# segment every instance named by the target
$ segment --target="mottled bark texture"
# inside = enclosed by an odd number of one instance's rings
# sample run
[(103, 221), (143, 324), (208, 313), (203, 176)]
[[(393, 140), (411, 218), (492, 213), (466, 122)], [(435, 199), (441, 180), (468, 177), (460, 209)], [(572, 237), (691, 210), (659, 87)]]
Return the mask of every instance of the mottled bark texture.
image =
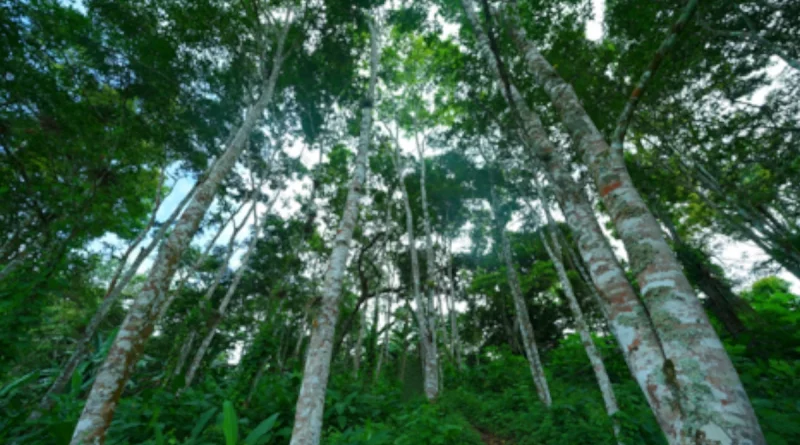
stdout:
[(608, 318), (609, 324), (629, 367), (665, 434), (680, 427), (679, 413), (672, 388), (667, 384), (664, 369), (665, 360), (645, 309), (631, 285), (597, 222), (593, 209), (580, 187), (575, 183), (566, 164), (550, 140), (539, 117), (530, 110), (513, 84), (505, 85), (498, 62), (493, 53), (486, 35), (480, 27), (469, 0), (463, 0), (465, 9), (475, 31), (480, 53), (489, 67), (494, 71), (498, 86), (504, 93), (509, 104), (520, 116), (520, 138), (531, 151), (544, 170), (548, 181), (554, 186), (555, 195), (570, 228), (577, 238), (580, 255), (589, 268), (590, 275), (601, 296), (602, 308)]
[(549, 209), (548, 205), (541, 187), (537, 187), (541, 204), (544, 209), (547, 231), (551, 238), (549, 243), (543, 229), (540, 233), (541, 240), (549, 257), (555, 268), (565, 295), (574, 318), (575, 325), (586, 353), (589, 359), (604, 401), (605, 408), (612, 422), (613, 430), (618, 444), (622, 444), (620, 425), (615, 416), (619, 409), (613, 389), (608, 374), (601, 356), (597, 350), (579, 304), (563, 263), (562, 247), (558, 238), (558, 230)]
[(136, 363), (141, 355), (145, 342), (152, 333), (157, 316), (181, 257), (191, 241), (213, 200), (219, 185), (235, 164), (251, 132), (262, 116), (265, 108), (272, 99), (283, 59), (283, 49), (289, 27), (287, 23), (282, 31), (277, 43), (272, 72), (262, 85), (259, 98), (248, 107), (246, 117), (222, 155), (212, 166), (203, 182), (199, 186), (170, 235), (161, 246), (151, 269), (150, 274), (141, 291), (132, 304), (126, 317), (121, 326), (105, 361), (97, 375), (73, 434), (71, 445), (92, 445), (104, 443), (106, 431), (111, 423), (118, 401)]
[(320, 306), (312, 325), (311, 337), (305, 364), (303, 379), (297, 403), (291, 445), (316, 445), (320, 443), (325, 396), (330, 370), (335, 328), (339, 313), (339, 305), (344, 274), (354, 229), (357, 223), (359, 202), (362, 197), (367, 175), (369, 146), (371, 141), (372, 117), (378, 66), (378, 31), (376, 24), (370, 23), (371, 32), (370, 69), (370, 79), (367, 93), (362, 102), (360, 133), (355, 168), (348, 192), (344, 210), (334, 242), (323, 286)]
[[(40, 402), (38, 409), (31, 413), (30, 419), (40, 418), (42, 412), (51, 409), (54, 402), (53, 395), (61, 393), (64, 389), (74, 373), (89, 351), (89, 345), (101, 324), (115, 304), (128, 284), (133, 278), (144, 260), (148, 257), (163, 238), (183, 210), (196, 189), (196, 184), (182, 200), (167, 219), (156, 232), (148, 245), (141, 249), (131, 265), (125, 270), (129, 256), (144, 239), (152, 227), (161, 204), (161, 191), (157, 196), (155, 205), (148, 223), (129, 246), (123, 255), (107, 290), (103, 300), (77, 342), (73, 353)], [(158, 185), (160, 190), (164, 182)]]
[[(550, 98), (590, 173), (596, 188), (624, 244), (664, 357), (663, 367), (664, 381), (656, 383), (662, 387), (668, 387), (677, 395), (676, 404), (680, 419), (665, 431), (670, 443), (765, 443), (759, 424), (739, 377), (674, 254), (665, 239), (659, 225), (634, 186), (624, 162), (622, 147), (609, 145), (584, 109), (572, 86), (565, 82), (516, 25), (509, 28), (530, 72)], [(691, 0), (668, 39), (673, 38), (696, 2)], [(652, 66), (644, 76), (651, 76), (658, 64)], [(626, 120), (624, 111), (619, 121)]]

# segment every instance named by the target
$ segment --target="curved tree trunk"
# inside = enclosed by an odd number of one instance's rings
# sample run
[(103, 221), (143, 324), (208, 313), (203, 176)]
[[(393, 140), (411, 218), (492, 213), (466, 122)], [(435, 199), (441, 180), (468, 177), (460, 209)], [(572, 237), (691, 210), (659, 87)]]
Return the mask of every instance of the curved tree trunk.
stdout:
[(370, 22), (371, 32), (370, 77), (367, 95), (363, 101), (360, 133), (355, 168), (348, 192), (344, 212), (340, 221), (324, 282), (321, 299), (321, 306), (313, 323), (313, 327), (305, 365), (303, 379), (296, 407), (295, 419), (291, 441), (291, 445), (316, 445), (320, 442), (325, 396), (329, 376), (335, 328), (339, 313), (339, 307), (343, 278), (350, 249), (350, 245), (358, 217), (358, 207), (366, 181), (369, 146), (371, 141), (372, 117), (378, 66), (378, 34), (377, 25)]
[(103, 444), (105, 440), (106, 431), (111, 422), (119, 399), (132, 370), (141, 355), (144, 344), (152, 333), (155, 321), (181, 257), (191, 241), (213, 200), (219, 185), (234, 166), (245, 145), (247, 139), (272, 99), (283, 59), (283, 49), (289, 27), (287, 23), (278, 40), (272, 71), (262, 86), (260, 96), (256, 102), (249, 107), (244, 121), (235, 133), (234, 137), (222, 155), (207, 173), (207, 177), (200, 184), (183, 214), (166, 242), (162, 245), (151, 269), (150, 275), (142, 290), (135, 300), (122, 324), (103, 365), (95, 380), (72, 437), (71, 445)]

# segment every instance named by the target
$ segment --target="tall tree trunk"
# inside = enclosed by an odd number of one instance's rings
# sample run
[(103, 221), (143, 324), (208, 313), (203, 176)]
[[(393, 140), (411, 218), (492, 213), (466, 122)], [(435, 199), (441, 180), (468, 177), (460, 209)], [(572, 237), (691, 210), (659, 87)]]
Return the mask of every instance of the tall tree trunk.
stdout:
[(359, 373), (361, 364), (362, 351), (365, 334), (366, 326), (366, 314), (365, 316), (366, 307), (360, 311), (359, 329), (357, 339), (354, 350), (353, 363), (353, 374), (356, 379), (359, 377)]
[(141, 241), (151, 225), (160, 206), (160, 198), (153, 212), (150, 223), (130, 246), (123, 257), (115, 275), (108, 287), (103, 300), (85, 329), (81, 337), (76, 344), (75, 350), (40, 402), (38, 409), (33, 412), (30, 417), (35, 419), (41, 416), (41, 412), (52, 408), (54, 401), (52, 396), (61, 393), (88, 352), (90, 342), (128, 284), (135, 276), (142, 263), (160, 243), (193, 195), (199, 185), (199, 181), (182, 200), (168, 218), (154, 235), (149, 244), (139, 252), (133, 263), (119, 279), (122, 268), (127, 262), (128, 255), (132, 252), (132, 248)]
[(491, 205), (494, 216), (496, 228), (500, 237), (501, 248), (504, 262), (506, 267), (506, 275), (514, 303), (516, 317), (524, 348), (538, 396), (541, 402), (549, 408), (552, 404), (552, 400), (543, 366), (541, 362), (529, 313), (524, 298), (514, 262), (512, 256), (510, 243), (504, 225), (500, 222), (499, 209), (493, 185), (490, 185)]
[(410, 201), (403, 177), (398, 153), (399, 149), (399, 135), (396, 139), (395, 156), (395, 167), (398, 173), (398, 177), (406, 215), (406, 230), (409, 243), (409, 254), (411, 258), (411, 264), (413, 284), (413, 295), (416, 308), (413, 312), (417, 322), (418, 327), (423, 368), (424, 384), (424, 389), (426, 396), (429, 400), (435, 400), (438, 396), (439, 389), (438, 376), (438, 357), (435, 340), (429, 320), (432, 316), (432, 311), (421, 295), (420, 275), (418, 253), (415, 240), (413, 217)]
[[(241, 224), (238, 225), (233, 221), (234, 228), (226, 247), (225, 256), (217, 268), (211, 282), (199, 303), (200, 312), (204, 314), (211, 312), (210, 304), (217, 289), (222, 282), (229, 268), (230, 262), (235, 252), (235, 241), (241, 231), (245, 226), (250, 214), (256, 212), (257, 200), (255, 200), (246, 214)], [(159, 317), (166, 315), (168, 308), (177, 297), (181, 288), (185, 282), (184, 278), (176, 288), (176, 291), (171, 294), (163, 304), (159, 313)], [(194, 341), (200, 334), (200, 328), (197, 326), (191, 326), (189, 335), (184, 338), (184, 345), (182, 348), (189, 348), (188, 343)], [(175, 370), (175, 376), (180, 375), (184, 363), (179, 363)], [(184, 381), (184, 386), (191, 378), (187, 375)], [(225, 229), (223, 227), (220, 232)]]
[(582, 106), (573, 88), (559, 76), (550, 64), (527, 39), (521, 29), (511, 26), (512, 34), (533, 77), (549, 96), (590, 172), (599, 193), (624, 244), (653, 325), (663, 350), (665, 382), (677, 394), (682, 418), (680, 424), (666, 431), (671, 443), (685, 443), (698, 437), (729, 444), (733, 438), (759, 444), (765, 443), (758, 421), (736, 371), (673, 252), (664, 238), (659, 225), (635, 187), (625, 165), (622, 143), (625, 130), (644, 87), (675, 40), (675, 33), (681, 30), (696, 6), (698, 0), (690, 0), (678, 21), (657, 54), (622, 114), (611, 147), (606, 141)]
[(575, 321), (576, 326), (586, 353), (590, 361), (604, 401), (605, 408), (612, 422), (614, 433), (618, 444), (622, 444), (621, 432), (619, 423), (615, 416), (619, 409), (609, 377), (603, 361), (595, 346), (589, 329), (586, 323), (581, 309), (562, 261), (563, 250), (558, 239), (558, 230), (550, 212), (548, 205), (541, 187), (537, 185), (537, 189), (540, 201), (545, 213), (547, 230), (551, 238), (551, 242), (547, 242), (544, 227), (540, 233), (541, 239), (547, 253), (555, 268)]
[(481, 29), (470, 0), (463, 0), (466, 12), (476, 32), (480, 52), (488, 66), (494, 71), (499, 88), (504, 92), (510, 107), (520, 115), (520, 137), (544, 168), (548, 181), (554, 185), (558, 202), (572, 231), (578, 238), (578, 247), (583, 261), (588, 265), (591, 278), (601, 295), (604, 313), (629, 367), (662, 429), (668, 437), (673, 435), (669, 432), (681, 429), (681, 420), (672, 386), (666, 383), (665, 358), (646, 311), (628, 280), (595, 217), (593, 209), (582, 190), (575, 182), (566, 164), (550, 140), (539, 117), (530, 110), (513, 84), (505, 81), (497, 59), (493, 53), (488, 38)]
[(516, 267), (511, 257), (511, 252), (509, 240), (504, 228), (498, 226), (501, 236), (501, 240), (504, 260), (506, 267), (507, 278), (514, 302), (516, 315), (526, 355), (528, 359), (534, 383), (540, 400), (549, 408), (552, 404), (552, 400), (541, 360), (538, 351), (533, 330), (528, 311), (522, 292), (516, 270)]
[(459, 370), (463, 368), (457, 320), (457, 315), (455, 305), (455, 301), (457, 290), (454, 274), (452, 252), (452, 239), (448, 238), (447, 244), (448, 266), (448, 281), (449, 285), (447, 298), (448, 314), (450, 325), (450, 343), (451, 353), (455, 360), (456, 365)]
[(350, 249), (350, 245), (358, 216), (358, 207), (366, 181), (369, 147), (371, 141), (372, 117), (378, 66), (378, 33), (377, 24), (370, 22), (371, 33), (370, 70), (370, 78), (367, 94), (363, 101), (360, 133), (355, 168), (348, 192), (344, 210), (335, 239), (322, 291), (320, 308), (314, 321), (304, 371), (303, 379), (296, 408), (295, 419), (291, 441), (291, 445), (316, 445), (320, 442), (325, 396), (329, 375), (335, 329), (339, 313), (339, 307), (343, 278)]
[[(187, 338), (184, 342), (180, 349), (180, 353), (177, 362), (173, 371), (171, 374), (170, 379), (180, 376), (187, 361), (191, 352), (193, 346), (197, 338), (198, 334), (197, 330), (192, 330), (189, 334)], [(185, 386), (185, 384), (181, 386)]]
[(245, 405), (249, 406), (253, 396), (254, 396), (264, 372), (267, 365), (272, 357), (270, 355), (266, 355), (258, 364), (258, 369), (255, 375), (252, 380), (248, 394), (245, 401)]
[[(216, 233), (206, 245), (200, 256), (198, 257), (184, 277), (181, 278), (174, 286), (159, 312), (158, 319), (163, 320), (168, 313), (170, 306), (181, 293), (186, 283), (205, 263), (217, 241), (227, 227), (234, 219), (241, 209), (246, 205), (247, 201), (243, 201), (220, 226)], [(233, 239), (238, 232), (234, 223), (234, 230)]]
[(404, 338), (401, 356), (399, 373), (398, 374), (398, 378), (400, 382), (405, 382), (405, 376), (407, 360), (409, 344), (407, 340)]
[[(425, 141), (419, 141), (419, 137), (416, 131), (416, 119), (415, 122), (415, 140), (420, 161), (420, 187), (421, 205), (423, 213), (422, 219), (425, 236), (426, 266), (426, 279), (424, 289), (425, 289), (428, 312), (429, 331), (432, 337), (431, 345), (432, 349), (431, 354), (435, 354), (437, 362), (437, 377), (440, 390), (443, 383), (442, 367), (441, 362), (438, 358), (438, 342), (437, 338), (439, 317), (434, 307), (434, 293), (436, 293), (436, 270), (431, 227), (427, 198), (425, 154)], [(439, 309), (441, 309), (441, 302), (439, 302)]]
[(283, 49), (289, 27), (287, 22), (278, 39), (272, 71), (261, 87), (261, 94), (257, 101), (249, 107), (244, 122), (237, 130), (234, 137), (222, 155), (207, 173), (207, 177), (200, 184), (183, 214), (165, 243), (161, 247), (152, 267), (149, 278), (130, 308), (127, 316), (121, 326), (104, 363), (95, 380), (72, 437), (71, 445), (104, 444), (106, 430), (110, 424), (119, 399), (133, 369), (141, 354), (145, 342), (151, 335), (159, 310), (183, 252), (189, 245), (212, 201), (219, 186), (235, 164), (245, 145), (246, 141), (256, 124), (260, 120), (267, 105), (271, 102), (283, 60)]
[[(202, 267), (216, 243), (216, 242), (228, 225), (247, 203), (247, 201), (243, 201), (220, 226), (216, 233), (208, 243), (200, 255), (181, 279), (169, 290), (169, 295), (159, 311), (158, 320), (163, 322), (169, 311), (170, 306), (181, 293), (188, 280)], [(173, 347), (170, 353), (171, 357), (177, 349), (180, 351), (177, 361), (172, 369), (169, 369), (167, 377), (163, 381), (162, 386), (167, 388), (172, 379), (180, 375), (186, 362), (191, 346), (194, 342), (198, 334), (196, 330), (192, 329), (182, 345), (178, 348), (177, 342)], [(234, 232), (231, 239), (235, 239), (238, 229), (234, 227)]]
[(305, 307), (298, 331), (298, 335), (292, 355), (292, 359), (299, 359), (305, 337), (306, 325), (306, 321), (308, 317), (308, 313), (309, 307)]
[[(146, 225), (129, 245), (121, 257), (118, 265), (107, 289), (106, 297), (113, 291), (126, 266), (131, 253), (139, 246), (155, 223), (157, 214), (161, 206), (162, 200), (162, 191), (166, 175), (163, 168), (159, 182), (153, 209), (150, 217)], [(177, 217), (177, 213), (181, 210), (176, 210), (172, 212), (175, 217), (171, 217), (168, 222), (170, 226)], [(182, 202), (186, 203), (186, 197)], [(158, 242), (164, 236), (159, 237)], [(182, 209), (183, 206), (178, 207)], [(191, 191), (188, 195), (191, 195)]]
[[(256, 247), (263, 223), (259, 224), (257, 212), (256, 208), (257, 199), (253, 206), (254, 220), (253, 224), (254, 226), (253, 235), (242, 258), (240, 266), (236, 272), (233, 279), (220, 303), (218, 310), (213, 315), (212, 321), (205, 336), (199, 346), (185, 377), (184, 389), (187, 389), (192, 383), (205, 355), (209, 348), (219, 326), (224, 319), (226, 315), (227, 308), (241, 281), (248, 266), (251, 257)], [(265, 214), (265, 219), (270, 210), (269, 208)]]
[(384, 332), (383, 346), (380, 351), (379, 354), (375, 372), (374, 381), (375, 383), (379, 380), (383, 362), (388, 361), (389, 355), (390, 329), (391, 324), (392, 306), (391, 294), (387, 294), (386, 324)]

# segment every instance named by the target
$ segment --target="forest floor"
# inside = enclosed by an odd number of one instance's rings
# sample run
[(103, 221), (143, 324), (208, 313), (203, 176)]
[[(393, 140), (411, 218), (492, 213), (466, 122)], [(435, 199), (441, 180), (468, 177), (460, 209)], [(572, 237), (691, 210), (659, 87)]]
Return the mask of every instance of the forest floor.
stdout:
[(474, 429), (480, 434), (482, 442), (488, 445), (512, 445), (512, 442), (505, 439), (499, 437), (490, 432), (478, 427), (473, 426)]

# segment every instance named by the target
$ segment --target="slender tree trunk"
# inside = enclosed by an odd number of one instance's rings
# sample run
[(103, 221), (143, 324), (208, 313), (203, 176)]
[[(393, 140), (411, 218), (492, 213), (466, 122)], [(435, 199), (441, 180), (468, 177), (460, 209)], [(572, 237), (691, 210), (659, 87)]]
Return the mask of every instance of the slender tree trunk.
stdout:
[(196, 340), (198, 335), (197, 331), (193, 330), (189, 334), (186, 340), (183, 344), (180, 350), (180, 354), (174, 370), (172, 373), (171, 377), (174, 378), (178, 377), (182, 372), (185, 365), (188, 359), (193, 346)]
[(306, 325), (306, 321), (308, 317), (308, 306), (304, 311), (304, 313), (300, 323), (300, 326), (298, 332), (298, 337), (292, 355), (293, 359), (300, 359), (300, 354), (305, 337)]
[(409, 346), (408, 342), (405, 338), (403, 341), (403, 346), (401, 356), (400, 364), (400, 368), (398, 376), (400, 382), (405, 382), (405, 376), (407, 360)]
[(153, 222), (160, 205), (160, 198), (157, 198), (157, 204), (154, 210), (149, 224), (129, 247), (123, 257), (114, 277), (108, 287), (103, 300), (85, 329), (81, 337), (76, 344), (75, 350), (40, 402), (39, 408), (31, 413), (31, 419), (39, 418), (42, 412), (52, 408), (54, 401), (52, 396), (61, 393), (88, 352), (89, 345), (103, 321), (114, 306), (128, 284), (135, 276), (139, 268), (143, 262), (161, 242), (168, 230), (173, 224), (193, 195), (199, 184), (198, 182), (187, 194), (155, 234), (149, 244), (139, 252), (133, 263), (119, 279), (122, 268), (127, 262), (127, 258), (132, 251), (143, 239)]
[(267, 354), (264, 359), (260, 362), (259, 361), (258, 370), (253, 378), (245, 403), (248, 407), (257, 389), (261, 379), (263, 377), (264, 371), (271, 357)]
[(245, 120), (237, 130), (234, 138), (219, 159), (208, 172), (207, 177), (198, 187), (186, 209), (167, 240), (161, 247), (152, 267), (150, 275), (142, 290), (133, 303), (117, 334), (106, 359), (95, 380), (74, 432), (71, 445), (104, 444), (106, 431), (111, 422), (118, 401), (133, 369), (140, 356), (145, 342), (152, 333), (159, 310), (182, 255), (196, 232), (216, 193), (217, 188), (233, 167), (244, 147), (247, 139), (273, 96), (283, 58), (283, 47), (289, 27), (287, 23), (282, 31), (278, 41), (271, 74), (262, 87), (260, 97), (247, 111)]
[[(236, 272), (233, 279), (220, 303), (219, 308), (213, 316), (213, 320), (206, 335), (200, 344), (185, 377), (184, 390), (191, 386), (204, 357), (209, 348), (219, 326), (224, 319), (226, 315), (227, 308), (241, 281), (248, 266), (251, 257), (256, 247), (263, 223), (259, 224), (256, 206), (257, 200), (253, 204), (254, 223), (253, 235), (249, 243), (246, 251), (241, 261), (241, 265)], [(268, 208), (265, 218), (270, 210)]]
[(527, 106), (513, 84), (506, 84), (498, 62), (492, 51), (487, 37), (480, 27), (469, 0), (463, 0), (465, 8), (478, 38), (479, 50), (485, 61), (495, 73), (499, 89), (504, 91), (510, 107), (520, 114), (521, 126), (520, 137), (543, 166), (549, 182), (554, 185), (558, 202), (572, 231), (578, 238), (578, 246), (583, 261), (587, 264), (592, 280), (601, 294), (603, 311), (607, 316), (609, 324), (630, 369), (662, 429), (668, 437), (674, 436), (669, 432), (681, 430), (681, 419), (672, 385), (666, 384), (665, 359), (660, 343), (654, 332), (646, 310), (642, 305), (606, 239), (595, 217), (593, 209), (580, 187), (575, 183), (566, 164), (550, 140), (540, 119)]
[(619, 410), (615, 395), (606, 369), (602, 359), (596, 348), (589, 329), (586, 323), (581, 309), (562, 261), (562, 254), (563, 250), (558, 239), (558, 230), (550, 212), (541, 187), (537, 187), (541, 204), (545, 211), (547, 229), (551, 238), (551, 243), (548, 242), (544, 229), (539, 233), (546, 251), (554, 266), (574, 317), (576, 327), (587, 355), (591, 364), (602, 395), (607, 413), (612, 421), (613, 429), (618, 444), (622, 444), (620, 426), (615, 416)]
[(406, 216), (406, 229), (409, 242), (409, 252), (412, 264), (413, 292), (414, 300), (417, 307), (413, 312), (418, 326), (424, 378), (424, 388), (426, 396), (429, 400), (435, 400), (438, 396), (439, 389), (438, 376), (438, 359), (435, 340), (429, 320), (432, 312), (421, 294), (419, 262), (414, 233), (413, 215), (408, 194), (402, 174), (397, 150), (399, 150), (399, 142), (396, 141), (395, 165), (397, 170)]
[(552, 400), (543, 367), (540, 358), (535, 340), (534, 333), (517, 275), (515, 265), (511, 257), (511, 252), (509, 240), (504, 228), (500, 227), (503, 255), (506, 267), (507, 278), (513, 298), (515, 306), (515, 310), (524, 347), (529, 363), (534, 383), (540, 400), (549, 408), (552, 404)]
[(545, 374), (536, 343), (533, 329), (529, 314), (522, 291), (514, 262), (512, 258), (510, 243), (504, 226), (500, 221), (498, 211), (498, 203), (495, 196), (494, 187), (490, 184), (491, 204), (500, 240), (503, 258), (506, 268), (507, 279), (511, 292), (515, 308), (516, 317), (524, 348), (538, 396), (541, 402), (549, 408), (552, 404), (552, 400)]
[(457, 315), (455, 306), (456, 288), (456, 284), (453, 270), (452, 247), (452, 240), (448, 240), (448, 264), (449, 294), (447, 299), (448, 305), (448, 313), (450, 324), (450, 341), (451, 353), (455, 359), (456, 365), (459, 370), (463, 368), (457, 320)]
[[(245, 217), (240, 225), (237, 225), (234, 220), (234, 228), (226, 247), (225, 256), (217, 268), (211, 282), (199, 303), (200, 312), (204, 314), (211, 312), (210, 304), (217, 289), (222, 282), (229, 267), (231, 259), (235, 252), (235, 241), (250, 215), (250, 214), (256, 211), (257, 201), (254, 201)], [(182, 279), (180, 284), (164, 303), (159, 313), (159, 318), (166, 315), (169, 306), (179, 294), (179, 290), (186, 281)], [(200, 334), (200, 329), (196, 326), (192, 326), (189, 334), (184, 339), (184, 345), (181, 349), (189, 348), (189, 343), (194, 341)], [(176, 369), (177, 375), (182, 371), (183, 363)], [(185, 383), (193, 378), (187, 374)], [(220, 231), (224, 230), (224, 226)]]
[(366, 181), (369, 147), (371, 141), (372, 117), (378, 66), (378, 33), (377, 24), (371, 22), (370, 80), (367, 95), (363, 101), (359, 142), (355, 168), (329, 262), (321, 297), (321, 305), (314, 322), (304, 370), (304, 374), (296, 409), (294, 426), (291, 441), (291, 445), (316, 445), (320, 442), (326, 389), (329, 377), (335, 328), (339, 313), (342, 284), (351, 242), (358, 216), (358, 207)]
[(360, 311), (360, 316), (359, 329), (353, 357), (353, 373), (356, 380), (359, 376), (363, 344), (365, 335), (366, 323), (366, 317), (365, 313), (366, 307)]
[[(202, 267), (216, 243), (218, 239), (237, 214), (242, 210), (248, 201), (243, 201), (220, 226), (216, 233), (208, 243), (201, 254), (183, 277), (175, 284), (171, 290), (158, 315), (158, 320), (163, 322), (169, 311), (169, 308), (181, 293), (187, 281)], [(186, 362), (191, 346), (194, 342), (198, 334), (196, 330), (192, 329), (180, 349), (179, 359), (164, 381), (162, 386), (166, 387), (173, 378), (180, 375)], [(234, 227), (232, 239), (235, 239), (238, 232), (237, 227)], [(171, 356), (178, 347), (176, 343), (171, 350), (170, 354)]]
[(390, 330), (392, 310), (392, 305), (391, 294), (387, 294), (386, 324), (386, 327), (384, 332), (383, 347), (382, 347), (378, 357), (378, 361), (376, 367), (374, 381), (376, 382), (379, 380), (383, 362), (386, 361), (388, 362), (389, 354)]
[[(443, 383), (442, 364), (438, 357), (438, 342), (437, 338), (438, 334), (439, 317), (434, 307), (434, 293), (436, 293), (436, 268), (432, 237), (432, 233), (427, 198), (426, 173), (425, 152), (424, 147), (425, 141), (420, 142), (415, 128), (415, 140), (420, 160), (420, 192), (423, 215), (422, 221), (425, 234), (426, 268), (426, 280), (424, 288), (426, 293), (426, 298), (428, 306), (428, 315), (429, 329), (432, 336), (432, 340), (431, 344), (432, 350), (430, 353), (435, 355), (437, 362), (437, 378), (439, 385), (439, 390), (441, 390)], [(439, 301), (439, 308), (441, 311), (441, 301)]]
[[(158, 319), (163, 320), (168, 313), (170, 306), (181, 293), (186, 283), (205, 263), (217, 241), (227, 227), (239, 212), (246, 204), (245, 200), (237, 209), (233, 211), (226, 221), (222, 223), (216, 233), (208, 243), (201, 254), (194, 263), (186, 275), (176, 283), (162, 307), (159, 313)], [(234, 230), (233, 239), (238, 232), (235, 226)]]
[[(149, 232), (155, 222), (157, 214), (161, 206), (162, 200), (162, 190), (165, 178), (164, 168), (162, 169), (161, 176), (157, 187), (157, 191), (153, 209), (150, 217), (145, 227), (141, 230), (137, 236), (129, 245), (123, 254), (107, 289), (106, 297), (113, 291), (127, 264), (129, 256), (141, 243)], [(176, 212), (180, 211), (176, 209), (173, 213), (175, 218), (170, 218), (170, 226), (177, 216)], [(159, 242), (161, 237), (159, 237)]]
[[(755, 444), (765, 443), (758, 421), (737, 373), (674, 254), (664, 238), (658, 223), (635, 188), (624, 162), (622, 140), (636, 102), (623, 111), (611, 147), (607, 143), (586, 112), (572, 87), (561, 78), (549, 63), (527, 39), (519, 28), (512, 26), (511, 31), (533, 77), (550, 97), (591, 174), (596, 187), (624, 244), (653, 325), (663, 349), (665, 382), (677, 394), (681, 413), (681, 423), (666, 431), (671, 443), (686, 443), (698, 437), (730, 444), (733, 439), (750, 441)], [(691, 14), (698, 1), (690, 0), (670, 35), (662, 46), (631, 97), (638, 100), (647, 79), (651, 78), (680, 30)]]

